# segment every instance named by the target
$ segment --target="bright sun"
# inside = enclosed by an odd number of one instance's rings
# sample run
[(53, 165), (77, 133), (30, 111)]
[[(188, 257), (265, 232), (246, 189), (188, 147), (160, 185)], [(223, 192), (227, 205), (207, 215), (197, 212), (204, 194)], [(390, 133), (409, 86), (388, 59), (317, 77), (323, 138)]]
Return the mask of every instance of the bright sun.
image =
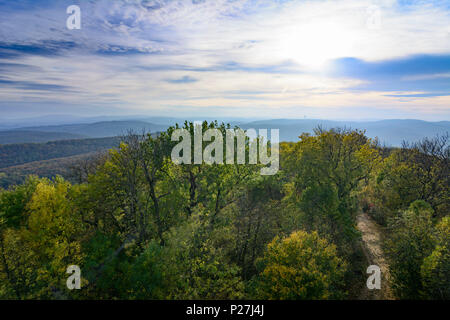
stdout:
[(353, 43), (352, 32), (340, 25), (332, 22), (324, 21), (320, 23), (309, 23), (287, 28), (280, 37), (281, 44), (280, 49), (280, 53), (285, 59), (289, 59), (294, 61), (306, 68), (314, 70), (318, 70), (322, 69), (327, 61), (334, 58), (343, 57), (350, 54)]

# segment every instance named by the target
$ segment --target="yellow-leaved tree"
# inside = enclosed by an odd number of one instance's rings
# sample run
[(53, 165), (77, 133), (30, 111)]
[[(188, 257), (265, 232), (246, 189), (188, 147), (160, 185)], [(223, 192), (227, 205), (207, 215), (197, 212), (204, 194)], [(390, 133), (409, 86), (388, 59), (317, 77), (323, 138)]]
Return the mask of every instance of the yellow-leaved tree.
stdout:
[(256, 288), (258, 298), (267, 299), (285, 299), (289, 300), (306, 299), (337, 299), (343, 297), (342, 287), (344, 274), (346, 269), (346, 264), (341, 258), (337, 256), (336, 247), (324, 239), (320, 238), (317, 232), (308, 233), (304, 231), (299, 231), (292, 233), (289, 237), (282, 239), (277, 237), (268, 245), (266, 253), (260, 262), (263, 268), (258, 280), (257, 290)]
[(14, 227), (6, 229), (2, 232), (1, 247), (2, 266), (1, 270), (6, 283), (3, 295), (6, 298), (29, 299), (54, 299), (69, 298), (73, 294), (66, 288), (66, 281), (69, 276), (65, 271), (69, 265), (81, 265), (83, 258), (81, 244), (83, 237), (87, 236), (86, 231), (83, 226), (81, 215), (71, 199), (74, 188), (71, 184), (57, 176), (53, 182), (47, 179), (40, 179), (35, 183), (34, 191), (25, 206), (23, 214), (23, 222)]

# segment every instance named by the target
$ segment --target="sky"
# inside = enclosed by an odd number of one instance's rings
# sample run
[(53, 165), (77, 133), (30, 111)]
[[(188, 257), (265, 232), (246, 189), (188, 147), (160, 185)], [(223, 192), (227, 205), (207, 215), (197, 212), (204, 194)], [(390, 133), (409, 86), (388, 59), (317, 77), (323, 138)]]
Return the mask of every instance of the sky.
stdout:
[[(269, 1), (265, 0), (187, 0), (183, 1), (143, 0), (56, 1), (44, 0), (0, 1), (0, 117), (5, 119), (52, 114), (62, 114), (83, 116), (139, 114), (174, 117), (306, 118), (363, 120), (374, 119), (419, 119), (433, 121), (450, 120), (450, 1), (362, 0)], [(66, 21), (72, 15), (66, 11), (71, 4), (80, 7), (81, 29), (68, 29)]]

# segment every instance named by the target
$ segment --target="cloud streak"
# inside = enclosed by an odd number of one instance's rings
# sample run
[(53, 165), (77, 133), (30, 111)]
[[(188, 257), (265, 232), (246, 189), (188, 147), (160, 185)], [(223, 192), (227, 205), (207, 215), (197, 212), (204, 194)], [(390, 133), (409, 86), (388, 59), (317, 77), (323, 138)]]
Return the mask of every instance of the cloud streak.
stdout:
[[(324, 117), (338, 117), (350, 110), (360, 109), (361, 113), (347, 112), (349, 116), (364, 118), (393, 109), (393, 114), (430, 120), (449, 119), (450, 61), (450, 9), (447, 2), (399, 1), (387, 0), (287, 1), (220, 0), (216, 1), (109, 1), (105, 0), (81, 2), (82, 30), (65, 29), (66, 9), (73, 1), (42, 1), (20, 0), (12, 2), (0, 2), (0, 70), (4, 76), (0, 79), (0, 100), (21, 103), (25, 106), (42, 101), (50, 101), (64, 105), (107, 105), (130, 113), (145, 112), (162, 115), (168, 110), (194, 110), (199, 115), (240, 111), (240, 115), (276, 117), (314, 115)], [(381, 20), (379, 29), (367, 28), (367, 7), (377, 6)]]

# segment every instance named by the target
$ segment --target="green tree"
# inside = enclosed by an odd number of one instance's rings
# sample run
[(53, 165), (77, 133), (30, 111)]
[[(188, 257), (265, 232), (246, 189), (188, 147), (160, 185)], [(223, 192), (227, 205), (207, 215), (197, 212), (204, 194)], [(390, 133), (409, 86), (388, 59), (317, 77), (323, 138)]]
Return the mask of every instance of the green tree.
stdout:
[(240, 268), (228, 258), (228, 252), (231, 246), (227, 242), (232, 241), (233, 231), (228, 225), (217, 226), (211, 230), (206, 212), (195, 211), (186, 222), (171, 230), (169, 234), (164, 258), (170, 270), (165, 274), (171, 279), (172, 286), (169, 297), (177, 299), (237, 299), (243, 297), (244, 284), (240, 276), (241, 272)]
[(424, 289), (424, 291), (428, 298), (433, 299), (442, 299), (446, 300), (450, 299), (450, 285), (449, 287), (450, 279), (450, 217), (448, 216), (442, 219), (437, 225), (434, 233), (436, 242), (436, 246), (430, 255), (424, 259), (421, 269), (422, 282)]
[(303, 213), (302, 223), (307, 230), (317, 230), (321, 236), (331, 238), (343, 255), (352, 251), (349, 245), (359, 236), (356, 229), (357, 199), (359, 185), (369, 180), (371, 171), (378, 163), (380, 159), (375, 143), (366, 137), (362, 131), (355, 131), (335, 129), (327, 131), (319, 129), (315, 130), (315, 135), (304, 134), (300, 136), (300, 141), (293, 145), (286, 145), (288, 154), (284, 157), (284, 163), (289, 175), (293, 176), (295, 189), (292, 194), (292, 199)]
[[(430, 204), (434, 211), (433, 216), (442, 217), (448, 214), (449, 210), (450, 197), (449, 188), (450, 181), (449, 162), (450, 155), (449, 134), (430, 139), (426, 138), (416, 143), (404, 143), (402, 148), (393, 150), (389, 157), (384, 160), (377, 176), (376, 183), (374, 186), (374, 198), (384, 215), (388, 218), (396, 215), (399, 210), (405, 211), (411, 203), (416, 200), (422, 200)], [(386, 221), (388, 219), (380, 219)]]
[(392, 285), (395, 293), (399, 298), (406, 299), (418, 299), (423, 298), (423, 288), (421, 276), (421, 266), (424, 259), (431, 254), (435, 244), (433, 237), (433, 224), (432, 217), (433, 211), (430, 205), (420, 199), (410, 204), (410, 208), (399, 216), (392, 219), (389, 224), (391, 235), (387, 245), (389, 254), (391, 258), (390, 271), (392, 278)]
[(342, 259), (337, 256), (336, 247), (324, 239), (320, 238), (317, 232), (308, 233), (304, 231), (298, 231), (293, 233), (288, 237), (283, 239), (276, 237), (267, 247), (267, 251), (261, 261), (263, 268), (258, 282), (257, 291), (258, 298), (269, 299), (327, 299), (342, 298), (343, 294), (341, 290), (343, 282), (343, 278), (346, 268), (346, 264)]
[(4, 227), (13, 227), (18, 228), (26, 219), (26, 206), (30, 200), (34, 192), (39, 181), (36, 177), (30, 176), (23, 185), (19, 185), (14, 187), (9, 190), (0, 191), (0, 218), (4, 219)]
[(14, 291), (17, 298), (62, 298), (70, 296), (66, 286), (66, 268), (70, 265), (81, 265), (84, 256), (81, 250), (81, 238), (87, 235), (81, 220), (81, 216), (70, 199), (71, 185), (58, 176), (54, 182), (47, 179), (40, 179), (36, 185), (35, 190), (23, 210), (26, 214), (25, 220), (20, 228), (10, 228), (3, 231), (1, 244), (2, 250), (3, 269), (10, 286)]

